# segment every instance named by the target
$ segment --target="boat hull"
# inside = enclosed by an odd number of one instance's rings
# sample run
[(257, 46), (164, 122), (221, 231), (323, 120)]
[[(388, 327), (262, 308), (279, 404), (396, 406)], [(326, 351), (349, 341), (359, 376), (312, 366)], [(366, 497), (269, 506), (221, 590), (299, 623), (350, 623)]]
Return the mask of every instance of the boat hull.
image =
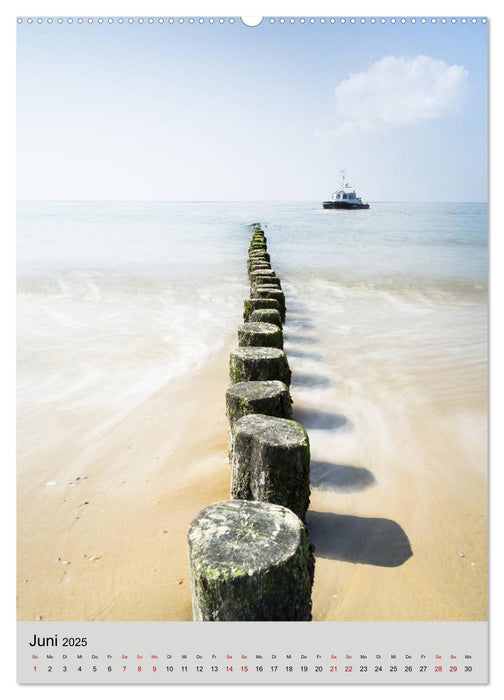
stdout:
[(353, 203), (346, 201), (327, 201), (323, 203), (323, 209), (342, 209), (346, 210), (363, 209), (369, 209), (369, 204), (365, 203)]

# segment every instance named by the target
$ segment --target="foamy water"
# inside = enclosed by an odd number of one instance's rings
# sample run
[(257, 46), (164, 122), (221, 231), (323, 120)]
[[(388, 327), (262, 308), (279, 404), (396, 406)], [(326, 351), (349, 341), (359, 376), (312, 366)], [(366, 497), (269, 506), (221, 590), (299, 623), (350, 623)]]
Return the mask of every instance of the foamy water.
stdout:
[(484, 474), (486, 467), (486, 384), (487, 378), (486, 293), (470, 283), (464, 291), (441, 287), (384, 288), (378, 284), (347, 284), (328, 279), (300, 279), (287, 290), (293, 307), (285, 328), (285, 346), (293, 371), (294, 417), (304, 423), (310, 435), (312, 458), (312, 487), (343, 492), (369, 488), (378, 478), (385, 479), (391, 461), (415, 466), (419, 472), (430, 469), (433, 463), (428, 451), (446, 456), (446, 445), (450, 444), (449, 461)]
[(486, 205), (477, 204), (376, 204), (367, 212), (324, 211), (318, 203), (59, 203), (20, 203), (18, 246), (19, 274), (18, 328), (19, 338), (19, 406), (21, 415), (44, 403), (79, 409), (106, 407), (113, 420), (173, 379), (191, 372), (232, 338), (241, 319), (242, 300), (247, 294), (245, 262), (251, 222), (265, 223), (273, 265), (283, 280), (289, 311), (285, 345), (294, 371), (293, 395), (304, 407), (332, 406), (326, 417), (307, 417), (315, 453), (331, 438), (332, 414), (346, 416), (347, 430), (352, 420), (348, 410), (359, 412), (363, 406), (397, 400), (460, 405), (460, 427), (467, 432), (467, 407), (484, 404), (486, 361)]

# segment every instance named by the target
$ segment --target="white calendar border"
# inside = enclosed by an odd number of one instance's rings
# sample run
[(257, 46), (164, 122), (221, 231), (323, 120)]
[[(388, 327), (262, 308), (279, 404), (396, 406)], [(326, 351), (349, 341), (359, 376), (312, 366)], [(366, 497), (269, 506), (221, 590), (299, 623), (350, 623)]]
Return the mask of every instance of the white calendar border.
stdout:
[[(4, 481), (7, 476), (2, 515), (4, 539), (3, 558), (10, 564), (8, 580), (2, 584), (3, 619), (9, 622), (2, 626), (1, 649), (4, 672), (1, 683), (11, 696), (32, 691), (32, 687), (15, 685), (15, 614), (14, 531), (15, 449), (13, 408), (14, 384), (14, 349), (11, 340), (14, 336), (14, 277), (13, 264), (15, 250), (12, 234), (15, 224), (15, 189), (13, 179), (15, 156), (15, 117), (14, 113), (15, 95), (14, 56), (15, 44), (14, 17), (18, 15), (73, 15), (120, 14), (164, 16), (208, 16), (212, 14), (226, 16), (288, 15), (293, 16), (331, 16), (335, 14), (348, 14), (347, 8), (333, 2), (314, 0), (310, 3), (297, 1), (245, 2), (174, 2), (118, 0), (60, 1), (21, 0), (4, 5), (1, 10), (0, 41), (5, 77), (2, 83), (3, 97), (10, 109), (3, 110), (1, 135), (4, 158), (1, 194), (3, 231), (2, 266), (0, 273), (2, 308), (12, 332), (8, 334), (8, 345), (2, 349), (2, 385), (9, 429), (4, 439)], [(497, 533), (504, 532), (499, 494), (504, 492), (501, 466), (504, 462), (501, 441), (496, 438), (502, 431), (499, 420), (504, 414), (504, 408), (496, 387), (504, 386), (500, 359), (504, 355), (502, 326), (498, 321), (498, 305), (504, 296), (503, 277), (496, 264), (503, 259), (502, 233), (504, 229), (501, 212), (495, 206), (490, 215), (490, 229), (493, 234), (491, 255), (492, 305), (492, 370), (491, 461), (494, 470), (490, 476), (491, 525), (494, 535), (491, 541), (491, 605), (490, 686), (476, 690), (494, 696), (503, 691), (502, 672), (504, 651), (499, 630), (503, 621), (503, 605), (496, 593), (504, 587), (502, 566)], [(373, 16), (378, 12), (384, 16), (486, 16), (490, 18), (491, 93), (492, 119), (495, 126), (491, 132), (491, 191), (497, 203), (500, 184), (498, 171), (502, 154), (502, 133), (496, 126), (503, 123), (502, 93), (499, 89), (497, 65), (504, 65), (504, 37), (502, 32), (503, 6), (492, 7), (490, 3), (477, 3), (464, 0), (439, 3), (427, 0), (422, 3), (380, 2), (353, 2), (351, 8), (355, 16)], [(442, 697), (459, 696), (476, 691), (473, 686), (428, 687), (428, 694)], [(107, 696), (138, 697), (137, 688), (130, 686), (93, 687), (93, 693), (105, 692)], [(373, 696), (379, 699), (404, 693), (404, 686), (372, 686)], [(50, 698), (68, 693), (68, 688), (61, 686), (37, 687), (37, 697)], [(204, 692), (211, 699), (236, 694), (236, 687), (207, 687)], [(305, 697), (308, 686), (288, 687), (289, 698)], [(239, 693), (245, 698), (257, 693), (256, 686), (240, 686)], [(76, 698), (90, 693), (87, 686), (73, 686), (71, 692)], [(194, 689), (190, 686), (177, 686), (177, 697), (185, 697)], [(408, 686), (407, 692), (414, 695), (427, 692), (423, 686)], [(322, 695), (335, 692), (333, 687), (315, 686), (316, 692)], [(165, 686), (150, 686), (149, 692), (167, 693)], [(340, 687), (337, 692), (360, 692), (351, 687)]]

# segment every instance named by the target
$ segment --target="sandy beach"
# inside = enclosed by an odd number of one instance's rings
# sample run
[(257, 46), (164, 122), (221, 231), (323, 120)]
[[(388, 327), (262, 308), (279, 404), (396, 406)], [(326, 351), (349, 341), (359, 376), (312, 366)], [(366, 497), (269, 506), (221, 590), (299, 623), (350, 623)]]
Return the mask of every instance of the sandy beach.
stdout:
[[(228, 383), (228, 355), (235, 342), (230, 335), (228, 348), (214, 355), (197, 373), (174, 380), (112, 424), (100, 413), (57, 410), (58, 406), (39, 406), (19, 420), (18, 620), (192, 620), (185, 533), (192, 518), (207, 504), (230, 497), (224, 393)], [(286, 326), (286, 344), (293, 371), (294, 417), (306, 424), (312, 444), (312, 494), (308, 521), (316, 548), (316, 567), (313, 601), (313, 620), (486, 620), (486, 475), (471, 467), (471, 456), (450, 428), (446, 406), (387, 406), (377, 427), (373, 410), (354, 409), (351, 419), (333, 418), (303, 398), (311, 385), (304, 373), (303, 352), (310, 334), (299, 335), (302, 314), (293, 314), (294, 327)], [(483, 415), (485, 408), (481, 400), (461, 408), (468, 415), (476, 409)], [(486, 437), (482, 433), (473, 459), (480, 460)], [(324, 447), (324, 437), (333, 441)]]
[[(96, 416), (87, 416), (87, 426), (74, 415), (63, 415), (44, 408), (26, 420), (27, 428), (37, 425), (37, 433), (25, 438), (23, 420), (19, 428), (20, 458), (18, 521), (19, 620), (188, 620), (192, 618), (188, 574), (186, 535), (190, 520), (208, 503), (228, 497), (227, 430), (223, 389), (227, 380), (227, 355), (222, 353), (193, 377), (174, 381), (102, 433), (97, 432)], [(43, 439), (48, 433), (55, 439), (47, 444)]]
[(288, 302), (283, 344), (292, 370), (293, 417), (308, 430), (311, 453), (311, 503), (307, 518), (316, 558), (313, 620), (485, 620), (487, 616), (487, 360), (486, 206), (480, 205), (375, 204), (364, 217), (328, 218), (321, 206), (308, 203), (172, 203), (28, 203), (20, 208), (18, 299), (18, 620), (192, 620), (186, 533), (191, 520), (204, 506), (230, 497), (225, 393), (229, 383), (228, 362), (242, 318), (243, 300), (248, 294), (246, 263), (250, 231), (244, 222), (268, 220), (268, 250)]

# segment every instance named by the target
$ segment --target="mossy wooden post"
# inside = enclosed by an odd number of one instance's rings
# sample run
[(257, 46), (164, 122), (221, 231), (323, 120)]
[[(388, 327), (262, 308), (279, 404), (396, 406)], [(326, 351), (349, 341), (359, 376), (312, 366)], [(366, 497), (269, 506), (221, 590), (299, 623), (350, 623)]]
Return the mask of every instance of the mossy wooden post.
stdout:
[(270, 254), (265, 251), (261, 249), (262, 250), (249, 251), (249, 261), (255, 261), (253, 260), (271, 262)]
[[(270, 268), (258, 268), (255, 266), (249, 270), (249, 278), (252, 288), (261, 284), (268, 284), (264, 280), (269, 280), (278, 279), (275, 273), (275, 271)], [(258, 281), (261, 280), (261, 282)]]
[(270, 257), (269, 259), (264, 256), (269, 255), (267, 252), (266, 246), (262, 247), (254, 247), (249, 247), (249, 254), (247, 259), (250, 260), (254, 259), (255, 260), (259, 260), (264, 261), (271, 262)]
[(280, 312), (280, 305), (279, 301), (275, 299), (265, 298), (256, 298), (254, 299), (248, 299), (244, 300), (244, 311), (243, 316), (245, 323), (249, 320), (251, 313), (257, 309), (276, 309)]
[(250, 280), (252, 272), (267, 271), (267, 272), (271, 270), (270, 262), (265, 261), (260, 263), (254, 262), (247, 264), (247, 272)]
[(203, 509), (190, 524), (188, 536), (193, 612), (194, 621), (311, 621), (312, 560), (306, 530), (301, 520), (291, 511), (281, 506), (269, 503), (235, 500), (215, 503)]
[(270, 347), (283, 349), (283, 330), (276, 325), (269, 323), (255, 323), (250, 321), (238, 327), (238, 343), (240, 347), (244, 347), (248, 346), (255, 347)]
[(252, 242), (249, 246), (249, 254), (255, 252), (266, 252), (267, 250), (267, 244), (264, 242), (260, 242), (256, 241), (258, 242)]
[(248, 267), (249, 266), (255, 263), (269, 263), (271, 267), (271, 260), (265, 256), (269, 254), (250, 254), (247, 260)]
[(262, 267), (263, 263), (259, 268), (254, 264), (254, 268), (250, 270), (249, 275), (250, 281), (253, 282), (257, 277), (266, 278), (272, 278), (276, 277), (275, 271), (268, 267)]
[(288, 387), (283, 382), (276, 380), (268, 381), (250, 381), (240, 382), (229, 387), (226, 393), (226, 413), (228, 420), (228, 443), (230, 459), (233, 451), (234, 435), (234, 425), (243, 416), (251, 414), (261, 414), (283, 418), (290, 418), (292, 414), (292, 401)]
[(279, 311), (275, 309), (256, 309), (250, 314), (249, 318), (249, 322), (255, 322), (270, 323), (282, 327), (281, 317)]
[(268, 286), (272, 286), (278, 289), (281, 289), (281, 283), (279, 278), (275, 275), (269, 276), (270, 275), (256, 274), (251, 284), (252, 289), (255, 289), (257, 287)]
[(280, 306), (280, 312), (283, 323), (285, 320), (286, 311), (285, 300), (285, 296), (282, 290), (274, 287), (265, 285), (261, 285), (254, 288), (253, 292), (252, 294), (253, 298), (264, 299), (269, 298), (274, 299), (278, 301)]
[(259, 347), (240, 347), (230, 353), (230, 379), (232, 384), (244, 381), (256, 381), (279, 380), (290, 386), (291, 372), (285, 353), (281, 350), (277, 348)]
[(233, 448), (231, 458), (231, 497), (240, 499), (272, 502), (289, 508), (304, 521), (309, 504), (310, 488), (310, 452), (308, 436), (303, 426), (294, 421), (267, 415), (251, 414), (241, 418), (233, 425)]
[(231, 425), (244, 416), (251, 414), (261, 414), (284, 418), (290, 418), (292, 414), (292, 400), (290, 396), (289, 389), (283, 382), (276, 380), (266, 381), (248, 381), (236, 383), (229, 387), (226, 393), (226, 414)]
[(261, 260), (257, 261), (253, 260), (248, 262), (247, 266), (247, 270), (250, 278), (251, 271), (267, 270), (271, 270), (271, 266), (269, 262)]

